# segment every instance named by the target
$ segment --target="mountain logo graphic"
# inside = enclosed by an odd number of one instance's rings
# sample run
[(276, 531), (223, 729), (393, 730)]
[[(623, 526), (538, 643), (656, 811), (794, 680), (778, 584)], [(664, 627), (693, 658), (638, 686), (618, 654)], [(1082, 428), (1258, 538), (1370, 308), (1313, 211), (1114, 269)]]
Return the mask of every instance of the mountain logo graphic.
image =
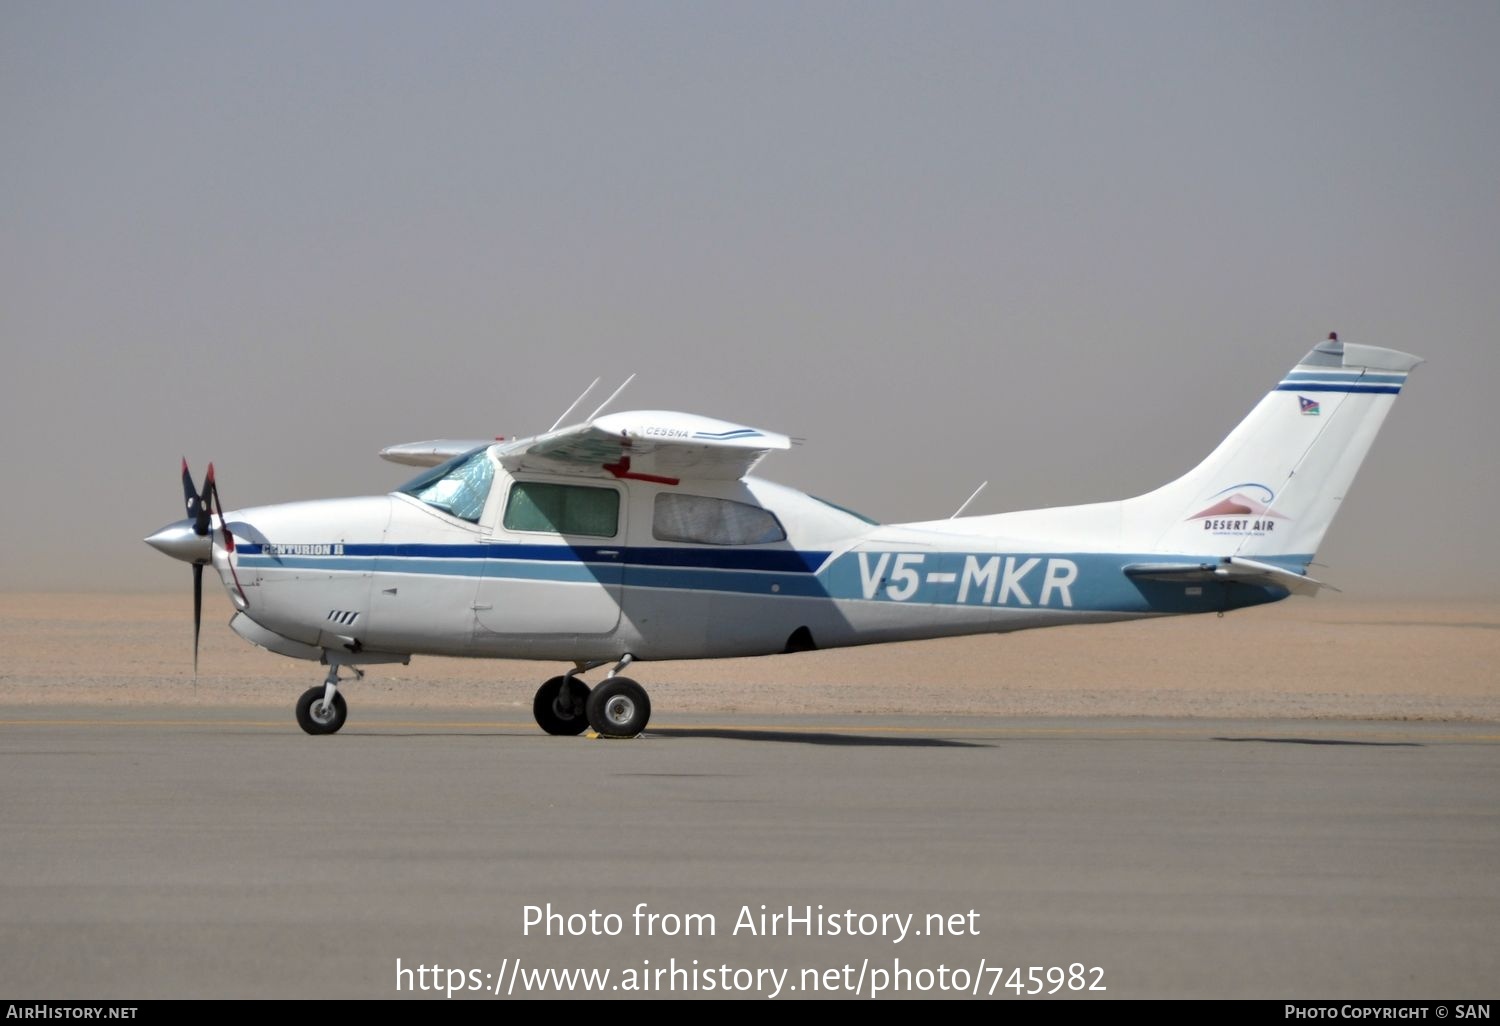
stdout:
[(1266, 486), (1253, 483), (1242, 483), (1223, 490), (1214, 497), (1210, 505), (1185, 519), (1192, 520), (1232, 517), (1248, 517), (1264, 519), (1291, 519), (1271, 508), (1276, 494)]
[(1302, 415), (1307, 415), (1316, 416), (1320, 415), (1320, 405), (1319, 401), (1300, 396), (1298, 398)]

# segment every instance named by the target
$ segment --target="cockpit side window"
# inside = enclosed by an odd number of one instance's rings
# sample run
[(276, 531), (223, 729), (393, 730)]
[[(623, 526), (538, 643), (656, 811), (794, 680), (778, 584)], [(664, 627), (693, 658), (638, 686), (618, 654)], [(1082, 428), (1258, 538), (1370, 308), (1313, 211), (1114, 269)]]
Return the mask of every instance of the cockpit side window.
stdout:
[(618, 530), (620, 493), (612, 488), (567, 485), (538, 482), (517, 481), (512, 487), (503, 520), (505, 529), (513, 531), (555, 533), (567, 535), (613, 538)]
[(768, 544), (786, 540), (785, 530), (774, 514), (758, 506), (726, 499), (664, 492), (655, 497), (652, 531), (656, 540), (715, 545), (739, 545)]
[(494, 467), (486, 445), (454, 458), (413, 479), (397, 490), (451, 515), (476, 524), (481, 516), (493, 481)]

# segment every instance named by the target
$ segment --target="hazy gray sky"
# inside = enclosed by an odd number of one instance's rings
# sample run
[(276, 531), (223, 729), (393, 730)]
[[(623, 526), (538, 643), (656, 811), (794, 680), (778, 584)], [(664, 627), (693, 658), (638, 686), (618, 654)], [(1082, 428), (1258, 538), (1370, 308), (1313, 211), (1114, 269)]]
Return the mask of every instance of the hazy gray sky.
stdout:
[(1424, 355), (1319, 556), (1323, 576), (1358, 596), (1496, 596), (1500, 344), (1500, 3), (482, 3), (0, 3), (0, 423), (5, 445), (0, 588), (187, 590), (188, 570), (141, 545), (140, 537), (182, 515), (177, 459), (216, 463), (229, 505), (384, 491), (408, 475), (374, 454), (390, 442), (544, 430), (592, 376), (641, 375), (616, 408), (681, 408), (807, 437), (807, 445), (763, 463), (761, 473), (892, 521), (947, 515), (981, 479), (992, 480), (973, 513), (1105, 499), (1147, 491), (1192, 466), (1325, 333)]

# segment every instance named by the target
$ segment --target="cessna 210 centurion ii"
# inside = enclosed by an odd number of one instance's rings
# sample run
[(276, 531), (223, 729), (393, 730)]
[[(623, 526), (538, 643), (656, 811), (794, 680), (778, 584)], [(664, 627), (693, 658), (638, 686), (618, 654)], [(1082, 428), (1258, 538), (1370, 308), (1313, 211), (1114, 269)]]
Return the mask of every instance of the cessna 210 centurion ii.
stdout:
[[(785, 435), (678, 412), (593, 413), (581, 422), (517, 441), (426, 441), (387, 448), (385, 459), (430, 468), (390, 494), (223, 510), (211, 464), (200, 493), (183, 461), (182, 476), (188, 516), (145, 539), (151, 546), (194, 565), (196, 667), (203, 569), (212, 566), (237, 609), (229, 626), (256, 646), (327, 665), (326, 680), (300, 697), (296, 719), (309, 734), (334, 734), (347, 718), (340, 671), (430, 655), (557, 660), (573, 667), (541, 684), (532, 706), (538, 725), (550, 734), (631, 737), (646, 728), (652, 707), (644, 688), (622, 674), (634, 661), (744, 656), (1240, 608), (1319, 590), (1307, 569), (1374, 437), (1418, 358), (1393, 350), (1341, 342), (1332, 334), (1289, 372), (1203, 462), (1173, 482), (1135, 498), (1077, 506), (892, 525), (879, 525), (812, 496), (748, 475), (766, 454), (792, 445)], [(609, 674), (592, 689), (578, 675), (611, 664)]]

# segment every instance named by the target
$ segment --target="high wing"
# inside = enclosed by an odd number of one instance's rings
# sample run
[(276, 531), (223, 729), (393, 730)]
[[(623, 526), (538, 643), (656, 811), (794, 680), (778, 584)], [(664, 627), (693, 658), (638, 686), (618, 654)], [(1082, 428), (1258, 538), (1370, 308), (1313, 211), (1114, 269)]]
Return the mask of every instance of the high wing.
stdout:
[(451, 439), (438, 439), (390, 446), (379, 451), (382, 458), (395, 463), (423, 467), (434, 466), (474, 449), (494, 444), (494, 439), (459, 440)]
[(508, 470), (625, 478), (672, 484), (683, 478), (734, 480), (745, 477), (769, 451), (790, 449), (790, 437), (712, 418), (671, 411), (631, 411), (603, 416), (587, 423), (500, 445), (496, 454)]
[(606, 415), (584, 423), (532, 437), (509, 441), (440, 439), (389, 446), (379, 452), (383, 459), (406, 465), (433, 466), (473, 449), (494, 444), (502, 464), (509, 470), (599, 477), (603, 476), (673, 483), (684, 478), (735, 480), (746, 476), (769, 451), (790, 449), (792, 442), (788, 436), (702, 416), (670, 411), (635, 411)]
[(1276, 565), (1235, 556), (1230, 556), (1217, 563), (1144, 563), (1127, 565), (1123, 570), (1128, 577), (1150, 580), (1180, 582), (1203, 581), (1236, 581), (1244, 583), (1282, 587), (1292, 594), (1312, 595), (1322, 588), (1339, 591), (1336, 587)]

